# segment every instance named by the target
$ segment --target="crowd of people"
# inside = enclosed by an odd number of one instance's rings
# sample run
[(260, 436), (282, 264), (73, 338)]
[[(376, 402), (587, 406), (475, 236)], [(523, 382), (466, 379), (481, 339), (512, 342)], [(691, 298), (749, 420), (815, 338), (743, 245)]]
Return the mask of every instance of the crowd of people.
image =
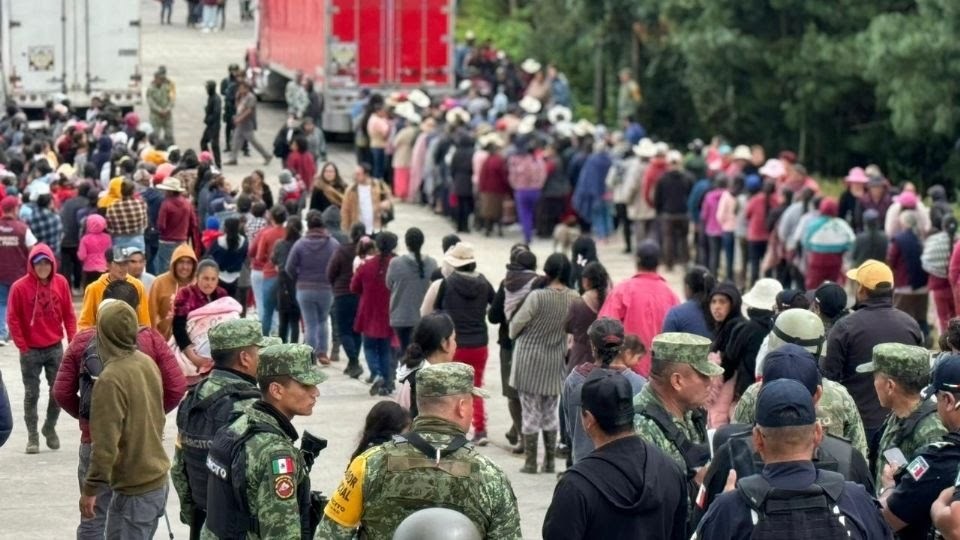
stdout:
[[(636, 538), (639, 530), (658, 538), (769, 538), (784, 531), (859, 538), (960, 537), (960, 493), (953, 490), (960, 460), (960, 327), (954, 291), (960, 279), (955, 217), (943, 186), (893, 185), (875, 165), (851, 168), (839, 199), (826, 196), (790, 150), (768, 160), (763, 147), (694, 141), (682, 151), (648, 137), (635, 118), (643, 96), (628, 72), (622, 73), (617, 125), (610, 129), (573, 118), (562, 74), (529, 58), (517, 67), (486, 45), (458, 47), (459, 92), (446, 98), (425, 93), (365, 94), (354, 107), (358, 164), (347, 181), (329, 160), (308, 81), (299, 76), (288, 85), (288, 118), (269, 152), (256, 141), (256, 100), (236, 66), (219, 86), (210, 80), (200, 152), (174, 146), (170, 113), (177, 91), (161, 68), (153, 82), (150, 123), (101, 101), (81, 116), (63, 102), (48, 107), (49, 131), (32, 130), (14, 105), (1, 117), (0, 337), (20, 352), (27, 454), (60, 447), (57, 425), (61, 407), (80, 422), (80, 537), (151, 538), (165, 509), (170, 475), (192, 537), (353, 538), (425, 537), (415, 518), (424, 515), (435, 531), (463, 530), (477, 538), (520, 538), (516, 496), (502, 467), (475, 449), (489, 444), (484, 376), (491, 346), (490, 325), (496, 325), (501, 387), (512, 423), (505, 436), (526, 474), (562, 472), (543, 526), (543, 538)], [(342, 483), (327, 501), (311, 493), (309, 472), (323, 444), (305, 432), (301, 449), (291, 418), (310, 414), (329, 368), (345, 359), (343, 373), (368, 382), (370, 395), (388, 397), (372, 408)], [(232, 185), (220, 167), (220, 127), (226, 125), (234, 164), (246, 144), (285, 164), (275, 193), (259, 169)], [(515, 217), (523, 236), (503, 257), (505, 277), (493, 284), (478, 269), (478, 249), (465, 234), (503, 232)], [(457, 233), (433, 239), (418, 227), (389, 231), (399, 200), (451, 217)], [(618, 229), (636, 262), (636, 275), (616, 284), (597, 255)], [(164, 415), (176, 409), (179, 435), (172, 460), (162, 446)], [(0, 444), (9, 434), (12, 418), (0, 383)], [(684, 268), (682, 300), (659, 271)], [(541, 262), (530, 247), (535, 238), (553, 238), (553, 253)], [(52, 390), (41, 425), (41, 373)], [(440, 241), (443, 254), (439, 261), (423, 253), (425, 243)], [(926, 319), (932, 293), (938, 324)]]

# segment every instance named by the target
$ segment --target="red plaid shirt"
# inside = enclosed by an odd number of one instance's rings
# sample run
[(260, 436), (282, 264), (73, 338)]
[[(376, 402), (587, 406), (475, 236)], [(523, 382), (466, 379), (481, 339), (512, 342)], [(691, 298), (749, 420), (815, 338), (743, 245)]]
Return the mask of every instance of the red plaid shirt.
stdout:
[(146, 204), (142, 200), (132, 198), (119, 201), (107, 208), (106, 213), (106, 218), (108, 226), (108, 232), (113, 236), (120, 236), (139, 235), (144, 233), (148, 223)]

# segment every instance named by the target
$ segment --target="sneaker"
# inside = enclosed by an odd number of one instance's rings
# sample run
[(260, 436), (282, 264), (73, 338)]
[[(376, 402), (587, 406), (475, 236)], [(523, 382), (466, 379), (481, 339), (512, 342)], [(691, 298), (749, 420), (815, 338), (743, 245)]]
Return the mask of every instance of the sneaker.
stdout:
[(378, 396), (382, 396), (387, 397), (392, 396), (394, 392), (394, 389), (385, 386), (380, 388), (377, 394)]
[(372, 373), (365, 379), (365, 381), (367, 384), (371, 384), (376, 380), (376, 376)]
[(0, 347), (4, 347), (7, 345), (7, 341), (4, 339), (0, 339)]
[(47, 447), (52, 450), (56, 450), (60, 448), (60, 441), (56, 432), (53, 427), (49, 427), (44, 426), (41, 431), (41, 432), (45, 439)]
[(25, 449), (26, 454), (39, 454), (39, 438), (38, 434), (34, 432), (28, 435), (28, 442)]
[(344, 372), (348, 376), (354, 379), (358, 379), (363, 373), (363, 369), (358, 365), (353, 366), (348, 366)]
[(486, 432), (475, 432), (471, 440), (472, 443), (477, 446), (485, 446), (489, 443)]
[(379, 375), (374, 378), (369, 393), (372, 396), (378, 395), (380, 391), (383, 387), (386, 381)]

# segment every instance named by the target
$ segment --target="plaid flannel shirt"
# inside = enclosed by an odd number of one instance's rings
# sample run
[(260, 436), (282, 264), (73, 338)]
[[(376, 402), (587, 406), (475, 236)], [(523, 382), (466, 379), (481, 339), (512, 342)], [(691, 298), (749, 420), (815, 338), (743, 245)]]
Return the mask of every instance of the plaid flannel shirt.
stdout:
[(244, 232), (246, 237), (251, 244), (255, 238), (257, 233), (268, 226), (268, 221), (264, 218), (259, 218), (255, 217), (251, 214), (247, 214), (247, 218), (244, 227)]
[(55, 255), (59, 255), (63, 229), (60, 216), (56, 213), (48, 209), (35, 208), (27, 224), (39, 243), (40, 242), (48, 245)]
[(113, 236), (126, 236), (143, 234), (148, 224), (146, 204), (142, 200), (136, 199), (123, 199), (108, 207), (106, 211), (106, 218), (108, 226), (108, 232)]

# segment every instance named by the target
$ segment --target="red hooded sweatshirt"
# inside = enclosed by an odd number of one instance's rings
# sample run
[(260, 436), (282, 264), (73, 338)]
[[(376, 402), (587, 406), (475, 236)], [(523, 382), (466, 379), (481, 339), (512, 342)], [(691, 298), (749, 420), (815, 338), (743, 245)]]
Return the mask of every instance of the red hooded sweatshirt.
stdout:
[[(52, 251), (46, 244), (40, 243), (31, 249), (27, 262), (27, 273), (12, 284), (9, 294), (7, 314), (7, 323), (10, 335), (20, 352), (24, 353), (30, 349), (39, 349), (51, 347), (61, 342), (65, 336), (69, 340), (73, 340), (77, 327), (70, 286), (65, 277), (57, 273), (57, 263)], [(44, 284), (37, 276), (32, 262), (35, 256), (43, 254), (52, 262), (52, 273)]]

